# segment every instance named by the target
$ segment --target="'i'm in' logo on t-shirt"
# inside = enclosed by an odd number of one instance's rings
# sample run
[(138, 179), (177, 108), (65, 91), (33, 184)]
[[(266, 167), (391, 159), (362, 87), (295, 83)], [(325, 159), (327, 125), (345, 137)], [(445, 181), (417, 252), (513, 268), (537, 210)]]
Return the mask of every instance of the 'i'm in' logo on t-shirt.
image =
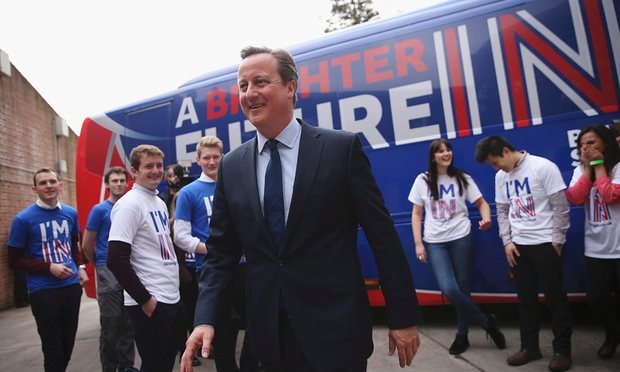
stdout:
[(450, 184), (447, 188), (443, 184), (439, 184), (439, 199), (435, 200), (431, 198), (431, 212), (435, 220), (442, 221), (450, 220), (454, 216), (456, 212), (456, 208), (455, 191), (454, 184)]
[(611, 224), (611, 215), (607, 204), (601, 197), (599, 193), (595, 191), (590, 213), (590, 221), (592, 225), (601, 226)]
[(166, 212), (161, 210), (157, 211), (151, 211), (149, 212), (159, 243), (160, 247), (160, 251), (162, 259), (166, 261), (171, 260), (176, 261), (176, 255), (174, 251), (174, 247), (170, 237), (170, 233), (168, 227), (168, 216)]
[(39, 227), (41, 235), (41, 249), (44, 261), (58, 263), (66, 262), (71, 260), (71, 256), (70, 233), (67, 219), (59, 222), (54, 220), (44, 222), (39, 223)]
[(205, 208), (207, 212), (207, 220), (209, 223), (212, 215), (212, 207), (214, 195), (210, 195), (208, 196), (203, 197), (203, 201), (205, 205)]
[(515, 179), (505, 183), (506, 198), (511, 201), (511, 218), (518, 220), (524, 220), (531, 221), (536, 219), (536, 213), (534, 200), (531, 191), (528, 177), (524, 177), (522, 181)]

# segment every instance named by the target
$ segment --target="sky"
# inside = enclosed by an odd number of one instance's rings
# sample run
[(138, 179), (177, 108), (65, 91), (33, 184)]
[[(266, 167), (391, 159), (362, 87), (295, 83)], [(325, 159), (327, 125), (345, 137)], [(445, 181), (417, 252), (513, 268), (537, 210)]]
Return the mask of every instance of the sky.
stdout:
[[(68, 125), (78, 136), (83, 120), (87, 117), (171, 91), (190, 79), (211, 71), (239, 63), (239, 50), (248, 45), (254, 45), (285, 48), (322, 37), (331, 13), (331, 0), (224, 0), (106, 0), (7, 0), (0, 7), (2, 17), (0, 24), (0, 49), (7, 53), (12, 64)], [(386, 18), (425, 7), (445, 0), (373, 0), (374, 9), (380, 13), (380, 18)]]

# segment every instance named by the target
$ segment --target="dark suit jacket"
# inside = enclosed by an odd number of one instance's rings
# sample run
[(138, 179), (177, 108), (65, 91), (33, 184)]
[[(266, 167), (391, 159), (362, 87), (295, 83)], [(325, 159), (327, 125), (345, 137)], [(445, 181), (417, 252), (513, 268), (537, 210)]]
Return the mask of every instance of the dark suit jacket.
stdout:
[(241, 255), (245, 253), (247, 260), (247, 323), (253, 349), (261, 360), (274, 362), (278, 360), (278, 316), (281, 305), (286, 308), (296, 335), (310, 363), (319, 371), (340, 371), (359, 364), (372, 354), (372, 319), (357, 251), (358, 224), (362, 226), (374, 253), (380, 275), (380, 282), (387, 304), (388, 324), (390, 328), (403, 328), (418, 324), (420, 314), (412, 279), (402, 245), (357, 136), (351, 133), (313, 127), (300, 120), (302, 128), (296, 175), (284, 239), (284, 248), (280, 256), (264, 220), (259, 199), (256, 177), (257, 139), (250, 140), (225, 156), (220, 163), (210, 228), (210, 237), (207, 242), (208, 254), (199, 284), (200, 292), (196, 310), (195, 324), (214, 324), (216, 311), (223, 298), (222, 294)]

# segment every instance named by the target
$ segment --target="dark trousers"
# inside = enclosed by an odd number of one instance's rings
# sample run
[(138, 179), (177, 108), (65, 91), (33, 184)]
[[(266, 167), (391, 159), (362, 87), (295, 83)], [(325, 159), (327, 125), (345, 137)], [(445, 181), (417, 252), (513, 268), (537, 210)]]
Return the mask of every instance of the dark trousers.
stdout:
[(185, 348), (185, 344), (189, 333), (193, 332), (193, 324), (198, 291), (197, 275), (194, 269), (190, 268), (187, 270), (191, 281), (185, 283), (181, 282), (180, 287), (180, 296), (185, 308), (185, 317), (182, 329), (179, 345), (179, 351), (184, 352)]
[(13, 271), (13, 294), (16, 307), (26, 307), (29, 303), (29, 298), (27, 286), (27, 282), (26, 273), (21, 271)]
[(31, 309), (37, 325), (37, 330), (40, 336), (44, 358), (44, 371), (49, 372), (65, 371), (69, 363), (74, 345), (77, 328), (82, 290), (79, 284), (58, 288), (41, 290), (31, 294)]
[(180, 301), (175, 304), (166, 304), (158, 301), (155, 311), (150, 318), (145, 315), (140, 306), (126, 306), (130, 316), (134, 329), (134, 337), (137, 348), (142, 361), (140, 371), (147, 372), (170, 372), (173, 368), (178, 349), (179, 330), (183, 328), (184, 318), (184, 304)]
[[(278, 365), (263, 364), (263, 368), (265, 372), (286, 372), (290, 371), (301, 372), (317, 372), (310, 364), (300, 345), (291, 323), (286, 309), (281, 309), (278, 326), (279, 328), (278, 332), (279, 342), (280, 360)], [(344, 369), (342, 372), (365, 372), (367, 369), (367, 360), (365, 360), (351, 368)]]
[(539, 285), (542, 285), (546, 302), (550, 309), (553, 335), (553, 351), (567, 356), (571, 356), (571, 348), (572, 320), (563, 281), (563, 257), (558, 256), (551, 243), (545, 243), (538, 245), (517, 245), (520, 255), (517, 259), (517, 264), (513, 270), (519, 302), (521, 348), (533, 351), (539, 351), (539, 341), (540, 319), (538, 304)]
[(233, 324), (231, 307), (229, 301), (223, 301), (224, 306), (218, 310), (219, 312), (215, 326), (215, 336), (213, 342), (215, 366), (218, 372), (234, 372), (239, 371), (236, 360), (236, 356), (235, 354), (237, 337), (239, 329)]
[(99, 347), (102, 372), (116, 372), (118, 368), (133, 367), (135, 358), (134, 333), (133, 327), (126, 309), (124, 305), (124, 299), (123, 290), (111, 271), (105, 266), (97, 266), (96, 270), (97, 282), (97, 298), (100, 311), (100, 343)]
[(584, 257), (584, 265), (587, 278), (587, 292), (589, 303), (594, 314), (605, 330), (606, 340), (613, 342), (620, 341), (620, 331), (618, 328), (618, 318), (617, 307), (615, 299), (612, 295), (613, 292), (617, 292), (620, 285), (620, 259), (603, 259), (588, 257)]
[(260, 362), (255, 356), (252, 349), (247, 329), (246, 328), (242, 345), (242, 349), (240, 354), (240, 358), (239, 362), (240, 372), (254, 372), (259, 371)]
[(242, 372), (254, 372), (258, 370), (260, 363), (253, 353), (249, 338), (248, 331), (246, 325), (246, 304), (245, 297), (246, 275), (246, 263), (240, 263), (235, 271), (232, 282), (232, 306), (233, 332), (237, 332), (241, 329), (245, 329), (244, 338), (240, 355), (239, 364), (239, 370)]
[(239, 264), (235, 270), (231, 284), (227, 290), (215, 324), (215, 337), (213, 341), (213, 351), (216, 368), (218, 372), (254, 372), (258, 370), (259, 366), (259, 362), (253, 354), (246, 329), (240, 355), (239, 365), (236, 361), (236, 344), (239, 330), (245, 328), (245, 272), (246, 268), (245, 264)]

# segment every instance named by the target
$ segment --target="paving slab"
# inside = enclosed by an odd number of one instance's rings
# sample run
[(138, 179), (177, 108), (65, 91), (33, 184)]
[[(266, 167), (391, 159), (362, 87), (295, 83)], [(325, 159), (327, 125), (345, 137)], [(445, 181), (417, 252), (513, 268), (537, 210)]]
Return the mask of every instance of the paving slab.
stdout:
[[(547, 309), (541, 304), (543, 314), (540, 341), (543, 359), (520, 367), (511, 367), (506, 364), (506, 357), (519, 349), (518, 315), (515, 304), (481, 305), (482, 309), (497, 314), (499, 324), (507, 339), (507, 348), (499, 351), (481, 328), (471, 327), (469, 334), (470, 348), (460, 356), (449, 355), (448, 349), (455, 335), (454, 312), (450, 306), (423, 307), (424, 322), (421, 328), (421, 346), (412, 366), (404, 370), (429, 371), (512, 371), (516, 372), (545, 371), (552, 353), (551, 346), (552, 337)], [(43, 370), (43, 358), (39, 339), (30, 307), (0, 310), (0, 372), (39, 372)], [(584, 371), (620, 372), (620, 352), (611, 360), (599, 360), (595, 355), (603, 339), (603, 334), (592, 318), (586, 304), (571, 304), (574, 321), (573, 342), (573, 366), (570, 370), (576, 372)], [(102, 369), (99, 360), (99, 309), (95, 300), (84, 296), (82, 300), (78, 330), (72, 359), (68, 368), (69, 372), (98, 371)], [(373, 334), (375, 350), (367, 365), (371, 372), (400, 371), (396, 356), (387, 357), (388, 347), (387, 330), (384, 311), (376, 310)], [(216, 371), (212, 360), (200, 359), (203, 363), (195, 371)], [(179, 370), (177, 361), (174, 371)], [(140, 363), (138, 355), (136, 365)]]

